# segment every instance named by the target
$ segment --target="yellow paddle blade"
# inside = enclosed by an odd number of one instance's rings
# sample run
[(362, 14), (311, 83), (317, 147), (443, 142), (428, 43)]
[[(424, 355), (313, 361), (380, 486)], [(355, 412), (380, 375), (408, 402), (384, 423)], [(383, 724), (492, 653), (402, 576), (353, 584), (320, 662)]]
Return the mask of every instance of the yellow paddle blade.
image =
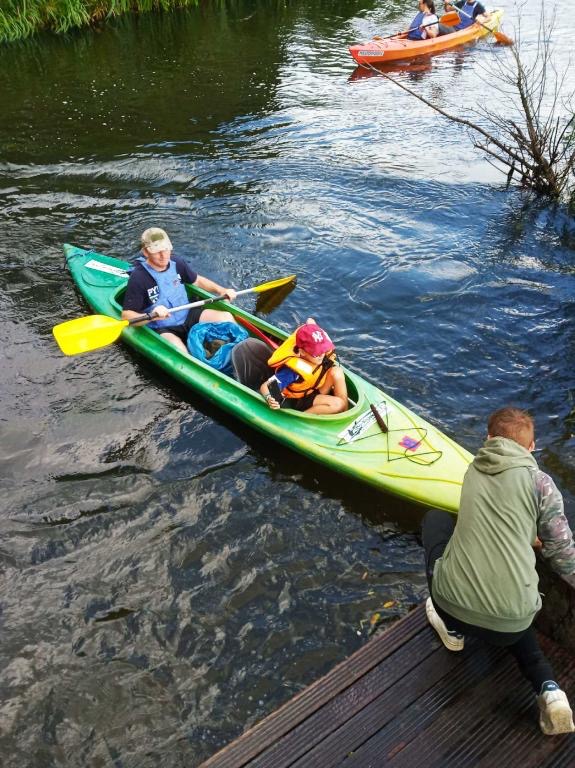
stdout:
[(294, 281), (273, 290), (258, 294), (256, 299), (255, 310), (257, 314), (269, 314), (282, 304), (289, 294), (295, 289), (296, 285), (295, 281)]
[(254, 287), (250, 291), (258, 293), (265, 291), (271, 290), (288, 284), (289, 283), (296, 283), (296, 274), (287, 277), (268, 282)]
[(123, 328), (129, 325), (128, 320), (118, 320), (102, 315), (92, 315), (61, 323), (53, 328), (53, 334), (62, 352), (70, 356), (94, 350), (111, 344), (119, 337)]

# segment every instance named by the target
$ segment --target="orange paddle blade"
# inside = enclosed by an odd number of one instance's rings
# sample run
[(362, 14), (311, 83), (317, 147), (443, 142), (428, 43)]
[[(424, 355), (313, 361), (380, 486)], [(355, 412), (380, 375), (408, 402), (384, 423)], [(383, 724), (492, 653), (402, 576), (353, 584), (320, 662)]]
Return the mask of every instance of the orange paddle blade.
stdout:
[(445, 14), (439, 18), (439, 23), (449, 26), (452, 26), (459, 23), (460, 19), (459, 15), (454, 10)]
[(493, 34), (497, 41), (498, 42), (504, 45), (512, 46), (515, 42), (513, 40), (502, 32), (493, 30), (492, 34)]

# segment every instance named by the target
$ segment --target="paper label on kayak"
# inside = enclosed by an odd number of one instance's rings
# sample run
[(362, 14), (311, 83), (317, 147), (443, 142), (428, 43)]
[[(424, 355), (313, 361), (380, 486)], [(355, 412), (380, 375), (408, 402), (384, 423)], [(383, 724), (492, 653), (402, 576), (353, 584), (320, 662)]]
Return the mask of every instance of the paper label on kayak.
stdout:
[(363, 51), (359, 51), (357, 55), (364, 57), (378, 57), (384, 54), (381, 50), (361, 50)]
[[(348, 443), (352, 442), (371, 427), (375, 422), (375, 416), (370, 408), (362, 414), (351, 424), (344, 430), (338, 434), (338, 438)], [(375, 405), (375, 406), (380, 415), (384, 418), (389, 415), (389, 409), (385, 402), (381, 402)]]
[(91, 260), (84, 265), (86, 267), (98, 271), (104, 272), (115, 275), (121, 277), (128, 277), (128, 272), (120, 268), (100, 262), (95, 260)]

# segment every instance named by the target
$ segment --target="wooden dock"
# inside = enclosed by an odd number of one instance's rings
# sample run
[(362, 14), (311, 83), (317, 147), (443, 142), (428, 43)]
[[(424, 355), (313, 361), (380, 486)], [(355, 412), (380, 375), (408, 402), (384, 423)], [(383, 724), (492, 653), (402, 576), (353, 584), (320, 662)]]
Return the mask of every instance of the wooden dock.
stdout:
[[(201, 768), (379, 768), (390, 765), (394, 768), (496, 768), (575, 768), (575, 734), (547, 738), (539, 731), (537, 705), (529, 684), (522, 678), (510, 654), (467, 638), (464, 652), (447, 652), (427, 622), (423, 604), (255, 726), (202, 764)], [(541, 635), (542, 644), (570, 701), (575, 703), (575, 622), (567, 635), (569, 648)], [(553, 604), (565, 611), (557, 626), (565, 631), (565, 620), (572, 621), (575, 613), (572, 587), (567, 583), (566, 593)]]

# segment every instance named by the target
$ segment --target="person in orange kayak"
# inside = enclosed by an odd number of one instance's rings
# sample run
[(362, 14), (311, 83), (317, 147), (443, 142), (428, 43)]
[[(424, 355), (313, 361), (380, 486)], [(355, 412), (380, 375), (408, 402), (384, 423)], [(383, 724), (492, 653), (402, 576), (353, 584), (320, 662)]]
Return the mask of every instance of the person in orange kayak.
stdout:
[(438, 20), (435, 9), (434, 0), (419, 0), (418, 5), (420, 9), (410, 25), (410, 29), (407, 36), (411, 40), (422, 40), (436, 37), (439, 33)]
[(172, 312), (171, 308), (189, 303), (184, 283), (194, 284), (216, 295), (226, 296), (232, 302), (237, 294), (233, 288), (226, 288), (198, 274), (183, 260), (172, 256), (173, 245), (164, 229), (153, 227), (144, 231), (141, 237), (142, 254), (130, 274), (123, 302), (122, 319), (130, 320), (139, 315), (146, 314), (153, 319), (147, 324), (187, 355), (186, 339), (190, 328), (198, 322), (235, 322), (232, 313), (200, 307)]
[(303, 324), (270, 356), (268, 366), (274, 370), (274, 375), (266, 380), (260, 387), (260, 391), (271, 409), (288, 408), (315, 414), (333, 414), (345, 411), (348, 407), (347, 390), (344, 373), (336, 363), (334, 345), (326, 332), (316, 324), (312, 317)]
[(490, 15), (482, 4), (476, 0), (459, 0), (453, 3), (445, 0), (444, 5), (446, 13), (454, 11), (459, 12), (460, 21), (457, 25), (450, 26), (439, 24), (439, 35), (449, 34), (455, 31), (464, 29), (472, 25), (476, 19), (483, 23), (489, 19)]

